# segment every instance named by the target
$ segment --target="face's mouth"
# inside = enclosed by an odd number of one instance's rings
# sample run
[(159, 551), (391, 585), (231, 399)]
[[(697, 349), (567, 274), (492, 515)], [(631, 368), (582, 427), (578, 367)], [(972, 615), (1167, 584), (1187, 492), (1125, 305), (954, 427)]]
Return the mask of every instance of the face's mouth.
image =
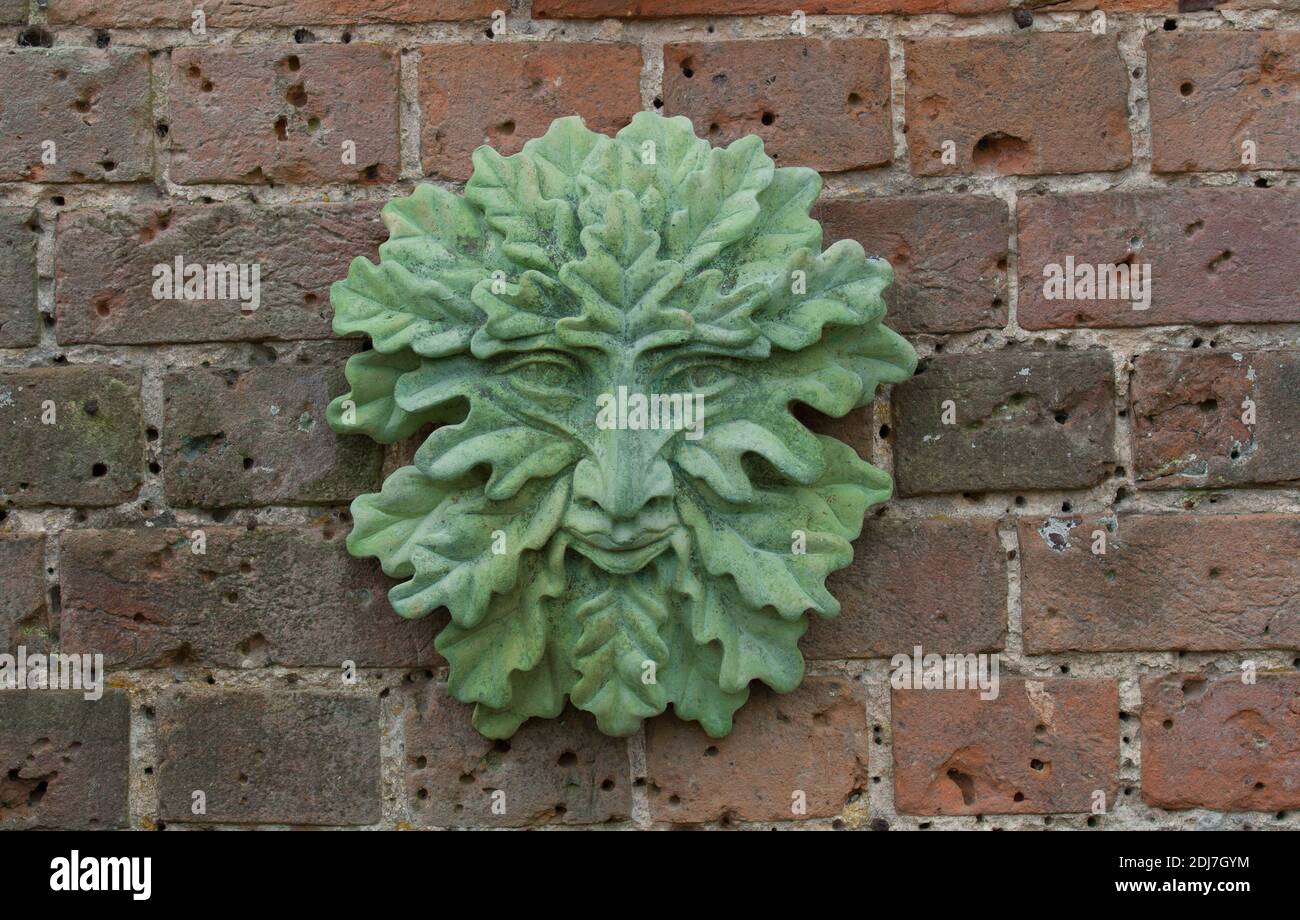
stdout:
[(615, 541), (604, 533), (584, 533), (569, 527), (565, 532), (571, 539), (572, 546), (603, 569), (615, 574), (630, 574), (640, 570), (664, 551), (670, 545), (675, 527), (657, 531), (642, 531), (623, 541)]

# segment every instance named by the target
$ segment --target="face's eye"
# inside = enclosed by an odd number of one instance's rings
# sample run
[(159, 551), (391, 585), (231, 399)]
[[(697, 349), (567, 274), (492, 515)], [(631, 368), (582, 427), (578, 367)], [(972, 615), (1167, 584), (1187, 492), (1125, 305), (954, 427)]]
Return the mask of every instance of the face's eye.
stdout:
[(730, 388), (739, 378), (725, 365), (709, 363), (698, 363), (683, 367), (673, 372), (667, 379), (667, 389), (672, 392), (681, 392), (693, 395), (714, 396)]
[(567, 357), (556, 354), (537, 354), (519, 358), (500, 367), (497, 372), (504, 376), (512, 386), (534, 396), (574, 396), (574, 386), (578, 376), (578, 369)]

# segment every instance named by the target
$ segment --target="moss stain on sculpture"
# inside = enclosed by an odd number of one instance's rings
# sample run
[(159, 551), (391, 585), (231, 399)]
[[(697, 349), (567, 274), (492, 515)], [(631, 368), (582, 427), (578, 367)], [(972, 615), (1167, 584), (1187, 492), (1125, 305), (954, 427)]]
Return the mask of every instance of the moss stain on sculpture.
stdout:
[[(870, 402), (878, 383), (906, 380), (916, 365), (912, 348), (881, 322), (891, 269), (847, 240), (821, 251), (821, 227), (808, 213), (821, 188), (814, 170), (775, 167), (753, 135), (720, 149), (695, 136), (689, 120), (641, 113), (613, 139), (588, 130), (579, 118), (562, 118), (512, 157), (479, 147), (464, 197), (428, 184), (382, 209), (390, 234), (377, 265), (359, 257), (331, 291), (336, 333), (368, 335), (373, 346), (346, 363), (351, 391), (330, 404), (333, 428), (392, 444), (435, 422), (413, 463), (352, 504), (351, 554), (378, 557), (386, 574), (405, 580), (389, 593), (395, 610), (413, 618), (445, 606), (452, 618), (435, 643), (450, 664), (450, 693), (476, 705), (473, 724), (487, 737), (508, 738), (528, 717), (556, 718), (570, 699), (610, 735), (627, 735), (669, 706), (716, 737), (726, 734), (754, 679), (788, 693), (804, 674), (798, 644), (810, 612), (829, 618), (840, 609), (823, 584), (828, 573), (848, 565), (867, 509), (891, 495), (891, 480), (838, 440), (810, 432), (790, 411), (799, 402), (834, 418)], [(599, 404), (622, 387), (633, 393), (703, 396), (705, 423), (698, 439), (681, 430), (598, 425)]]

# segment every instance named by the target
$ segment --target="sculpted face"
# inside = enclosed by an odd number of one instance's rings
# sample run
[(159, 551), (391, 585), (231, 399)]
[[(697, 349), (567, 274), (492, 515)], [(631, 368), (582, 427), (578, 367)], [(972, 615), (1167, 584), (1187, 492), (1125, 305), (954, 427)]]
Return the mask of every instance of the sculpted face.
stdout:
[(352, 554), (378, 556), (386, 573), (405, 580), (389, 593), (396, 611), (413, 618), (445, 606), (452, 618), (435, 643), (450, 665), (450, 691), (476, 705), (474, 725), (489, 737), (509, 737), (526, 718), (558, 716), (567, 701), (594, 714), (602, 731), (623, 736), (669, 706), (716, 737), (726, 734), (754, 679), (785, 693), (799, 684), (804, 666), (797, 646), (809, 612), (832, 617), (840, 608), (823, 584), (827, 573), (847, 565), (867, 507), (889, 496), (890, 480), (839, 441), (807, 430), (792, 411), (800, 404), (836, 417), (870, 401), (878, 382), (904, 380), (916, 363), (910, 347), (880, 323), (890, 270), (849, 241), (822, 251), (820, 226), (807, 215), (821, 184), (810, 169), (775, 169), (755, 136), (718, 150), (694, 136), (689, 121), (642, 113), (614, 139), (588, 131), (577, 118), (562, 119), (512, 158), (481, 147), (464, 198), (428, 184), (383, 208), (390, 235), (377, 265), (359, 258), (332, 291), (336, 332), (368, 334), (374, 347), (348, 360), (350, 391), (329, 407), (333, 427), (391, 443), (435, 425), (409, 465), (353, 504)]

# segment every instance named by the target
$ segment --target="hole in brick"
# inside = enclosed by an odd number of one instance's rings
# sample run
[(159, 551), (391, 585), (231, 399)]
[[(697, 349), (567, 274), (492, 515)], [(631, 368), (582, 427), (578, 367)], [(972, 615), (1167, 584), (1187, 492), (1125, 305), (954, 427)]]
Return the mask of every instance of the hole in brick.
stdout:
[(1263, 177), (1259, 177), (1254, 182), (1254, 186), (1258, 188), (1270, 188), (1270, 183), (1268, 179)]
[(1062, 411), (1055, 414), (1054, 417), (1055, 422), (1059, 424), (1064, 424), (1068, 420), (1069, 416), (1067, 412)]
[(153, 461), (148, 464), (149, 471), (153, 474), (161, 474), (161, 467), (159, 463), (155, 461)]
[(18, 33), (17, 44), (21, 47), (34, 47), (51, 48), (54, 43), (54, 35), (44, 28), (38, 25), (34, 25)]
[(1262, 790), (1266, 788), (1264, 782), (1256, 782), (1253, 788), (1258, 791), (1258, 790)]
[(503, 739), (498, 739), (493, 742), (493, 750), (498, 753), (508, 753), (511, 749), (509, 742)]
[(284, 116), (277, 118), (274, 124), (274, 129), (278, 140), (283, 141), (287, 140), (287, 118)]
[(1177, 24), (1176, 19), (1168, 18), (1164, 20), (1163, 27), (1164, 31), (1173, 31), (1177, 29)]
[(104, 160), (99, 162), (99, 164), (106, 172), (110, 172), (114, 171), (116, 167), (116, 163), (111, 160)]
[(761, 116), (760, 120), (763, 125), (768, 126), (772, 125), (775, 120), (775, 115), (771, 112), (764, 112)]
[(1030, 768), (1036, 771), (1042, 771), (1045, 766), (1044, 762), (1036, 758), (1030, 760)]
[(965, 773), (955, 768), (950, 768), (946, 773), (947, 778), (957, 786), (960, 792), (964, 804), (969, 805), (973, 804), (974, 800), (974, 781), (972, 777)]
[(1180, 84), (1179, 91), (1182, 96), (1187, 97), (1193, 94), (1194, 90), (1193, 82), (1187, 81)]
[(169, 125), (163, 121), (156, 124), (155, 129), (157, 136), (161, 139), (167, 138), (169, 133)]
[(108, 471), (108, 466), (101, 462), (99, 462), (92, 465), (92, 476), (97, 478), (105, 476)]
[(972, 162), (978, 171), (1005, 173), (1026, 172), (1030, 164), (1031, 150), (1029, 143), (1020, 138), (1000, 132), (995, 132), (982, 136), (976, 143), (972, 153)]
[(290, 55), (283, 60), (283, 62), (290, 71), (298, 71), (300, 68), (300, 60), (297, 55)]
[(417, 798), (423, 800), (428, 798), (429, 794), (428, 788), (421, 788), (417, 789)]
[(575, 753), (571, 751), (564, 751), (557, 760), (557, 765), (561, 767), (571, 767), (577, 764), (577, 757)]
[(879, 436), (883, 439), (888, 438), (891, 432), (890, 426), (887, 424), (885, 424), (880, 427), (879, 432)]
[(156, 441), (159, 436), (159, 432), (157, 428), (153, 426), (149, 426), (146, 430), (146, 438), (150, 441)]
[(285, 98), (288, 102), (296, 107), (300, 107), (306, 104), (308, 97), (303, 83), (299, 82), (290, 87), (286, 92)]
[(680, 69), (683, 76), (689, 79), (694, 77), (693, 63), (693, 59), (689, 57), (680, 62)]
[(352, 39), (352, 34), (348, 31), (346, 31), (341, 34), (340, 40), (345, 44), (349, 44)]
[(1018, 790), (1013, 796), (1013, 801), (1018, 802), (1024, 801), (1024, 794)]
[(300, 44), (313, 42), (317, 39), (312, 32), (304, 28), (299, 28), (294, 31), (293, 36), (294, 42)]

